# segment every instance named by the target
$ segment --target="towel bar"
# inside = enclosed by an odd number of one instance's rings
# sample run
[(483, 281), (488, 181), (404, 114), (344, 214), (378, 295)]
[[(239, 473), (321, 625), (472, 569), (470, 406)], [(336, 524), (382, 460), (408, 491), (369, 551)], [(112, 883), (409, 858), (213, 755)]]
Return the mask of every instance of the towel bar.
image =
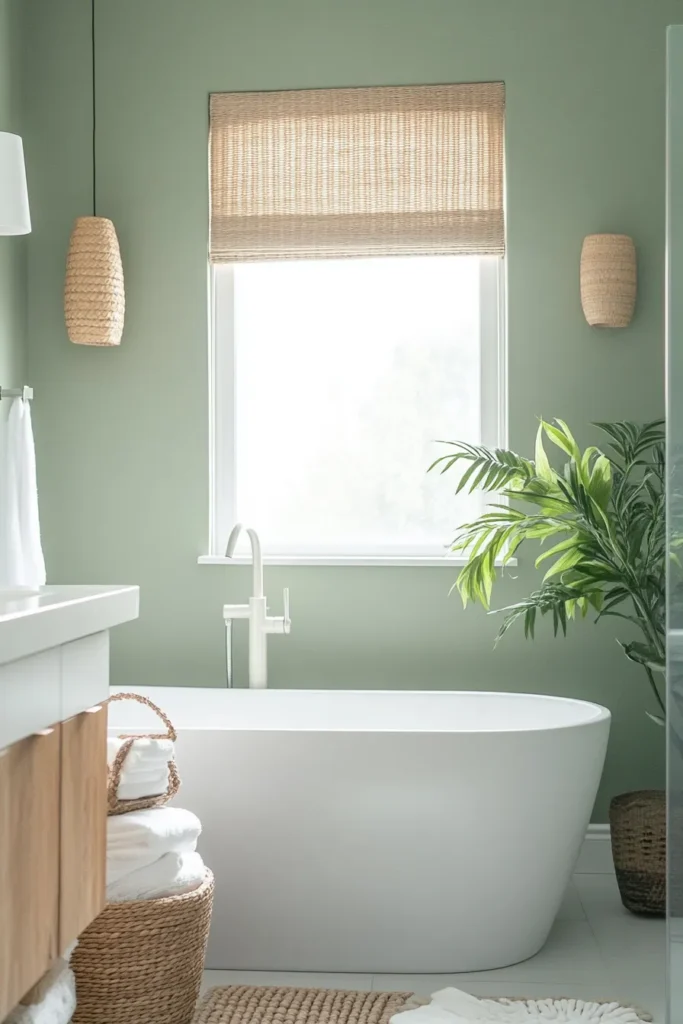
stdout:
[(33, 388), (28, 386), (23, 386), (22, 388), (12, 389), (4, 388), (0, 387), (0, 399), (14, 397), (20, 397), (26, 400), (31, 400), (33, 397)]

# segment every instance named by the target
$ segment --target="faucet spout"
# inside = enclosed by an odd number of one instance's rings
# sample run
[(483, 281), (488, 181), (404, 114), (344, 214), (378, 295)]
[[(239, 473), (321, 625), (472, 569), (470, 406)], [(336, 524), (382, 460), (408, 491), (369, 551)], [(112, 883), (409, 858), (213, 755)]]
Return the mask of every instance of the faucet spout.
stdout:
[[(250, 541), (252, 553), (253, 573), (253, 597), (263, 598), (263, 564), (260, 540), (256, 530), (247, 527), (246, 531)], [(240, 533), (245, 529), (242, 523), (237, 523), (233, 528), (228, 539), (225, 555), (229, 558), (233, 557)]]

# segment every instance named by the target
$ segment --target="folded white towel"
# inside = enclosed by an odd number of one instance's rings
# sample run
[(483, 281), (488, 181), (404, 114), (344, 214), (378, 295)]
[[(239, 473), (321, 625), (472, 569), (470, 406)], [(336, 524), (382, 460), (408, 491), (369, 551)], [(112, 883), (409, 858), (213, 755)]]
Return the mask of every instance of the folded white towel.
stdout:
[[(151, 739), (147, 737), (140, 737), (135, 739), (123, 762), (117, 793), (119, 800), (131, 800), (160, 795), (168, 791), (169, 784), (169, 772), (168, 763), (174, 756), (174, 743), (168, 739)], [(112, 763), (125, 740), (118, 737), (108, 737), (108, 763)]]
[(127, 779), (123, 776), (117, 788), (117, 795), (120, 800), (133, 800), (162, 795), (168, 791), (169, 781), (169, 773), (167, 768), (164, 772), (155, 774), (148, 779), (141, 779), (135, 774)]
[(432, 1004), (428, 1004), (398, 1013), (390, 1018), (390, 1024), (461, 1024), (461, 1017), (457, 1018), (448, 1011), (443, 1008)]
[(60, 963), (58, 970), (51, 969), (49, 981), (44, 986), (39, 982), (24, 999), (32, 999), (34, 992), (38, 1002), (22, 1003), (13, 1009), (5, 1020), (5, 1024), (68, 1024), (76, 1010), (76, 990), (74, 973), (65, 964)]
[(493, 999), (480, 999), (464, 991), (454, 988), (447, 988), (435, 992), (431, 997), (430, 1003), (394, 1015), (390, 1020), (390, 1024), (474, 1024), (474, 1022), (492, 1024), (513, 1024), (527, 1017), (526, 1008), (522, 1002), (510, 1006)]
[(148, 770), (136, 770), (130, 773), (124, 769), (121, 773), (121, 780), (127, 782), (137, 784), (156, 783), (163, 778), (168, 778), (168, 765), (161, 765), (157, 768)]
[(107, 822), (107, 885), (111, 884), (131, 872), (145, 867), (169, 852), (183, 853), (195, 851), (201, 828), (200, 820), (190, 811), (174, 807), (165, 807), (131, 812), (108, 817)]
[[(134, 741), (125, 758), (123, 770), (127, 775), (135, 772), (158, 771), (164, 768), (174, 756), (174, 743), (169, 739), (153, 739), (146, 737), (138, 737)], [(119, 737), (110, 736), (107, 741), (108, 749), (108, 760), (110, 765), (126, 740)]]
[[(147, 849), (154, 848), (158, 856), (171, 851), (183, 852), (175, 843), (198, 838), (201, 831), (201, 824), (195, 814), (188, 810), (176, 807), (166, 807), (135, 811), (108, 817), (108, 850)], [(159, 848), (164, 845), (164, 849)]]
[(133, 900), (146, 900), (187, 893), (199, 888), (205, 878), (205, 868), (201, 855), (195, 852), (183, 853), (170, 852), (164, 855), (153, 863), (134, 871), (115, 881), (107, 886), (106, 894), (108, 902), (119, 902)]

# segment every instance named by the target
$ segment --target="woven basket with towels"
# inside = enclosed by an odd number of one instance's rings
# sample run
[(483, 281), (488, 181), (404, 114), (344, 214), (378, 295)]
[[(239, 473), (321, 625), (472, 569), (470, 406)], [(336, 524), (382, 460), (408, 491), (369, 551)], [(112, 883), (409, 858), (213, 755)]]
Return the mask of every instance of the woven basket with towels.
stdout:
[(107, 906), (81, 935), (71, 963), (76, 979), (77, 1005), (72, 1024), (189, 1024), (199, 995), (212, 908), (214, 881), (196, 849), (202, 825), (192, 811), (166, 805), (177, 792), (181, 784), (175, 762), (176, 731), (165, 713), (151, 701), (134, 693), (112, 695), (110, 701), (131, 699), (148, 706), (164, 722), (166, 733), (129, 734), (109, 739), (107, 854)]
[(193, 892), (166, 898), (110, 904), (83, 933), (71, 960), (76, 978), (77, 1006), (71, 1024), (190, 1024), (200, 990), (211, 915), (214, 883), (212, 873), (207, 869), (204, 883)]
[(122, 742), (109, 766), (108, 783), (108, 815), (114, 815), (164, 805), (176, 795), (181, 785), (174, 756), (170, 756), (167, 762), (168, 781), (164, 792), (158, 794), (122, 799), (120, 794), (128, 760), (134, 756), (142, 741), (166, 741), (170, 745), (176, 742), (177, 736), (175, 729), (167, 716), (159, 707), (146, 697), (131, 692), (112, 695), (106, 703), (125, 700), (133, 700), (148, 707), (157, 714), (166, 727), (166, 733), (128, 734), (118, 737)]

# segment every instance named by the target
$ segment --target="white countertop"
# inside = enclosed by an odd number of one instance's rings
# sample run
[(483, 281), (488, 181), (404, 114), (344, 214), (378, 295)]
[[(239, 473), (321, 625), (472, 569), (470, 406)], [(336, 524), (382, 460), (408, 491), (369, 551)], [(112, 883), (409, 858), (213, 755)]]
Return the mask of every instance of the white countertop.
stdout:
[(14, 591), (0, 590), (0, 665), (105, 630), (137, 618), (139, 614), (139, 586), (49, 585), (34, 591)]

